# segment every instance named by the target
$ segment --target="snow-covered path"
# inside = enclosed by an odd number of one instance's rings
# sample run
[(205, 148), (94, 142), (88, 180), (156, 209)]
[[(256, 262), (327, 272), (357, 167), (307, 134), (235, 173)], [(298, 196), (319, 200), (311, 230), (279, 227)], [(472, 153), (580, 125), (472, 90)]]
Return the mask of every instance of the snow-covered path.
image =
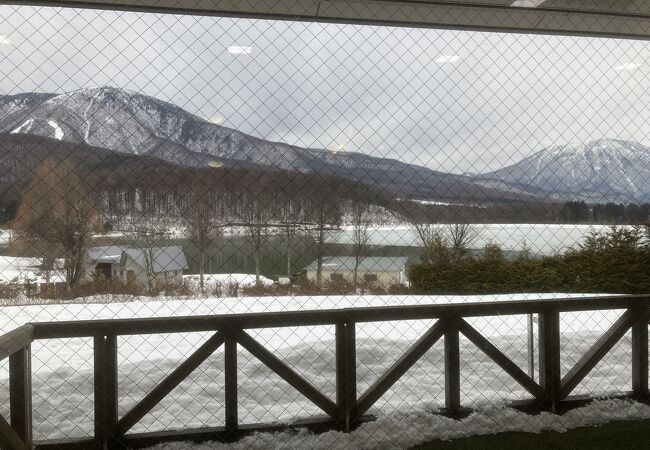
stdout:
[[(124, 298), (130, 301), (0, 308), (0, 331), (4, 332), (30, 321), (178, 316), (251, 312), (307, 310), (387, 305), (404, 305), (513, 300), (569, 296), (551, 295), (450, 296), (364, 296), (228, 298), (159, 300)], [(89, 435), (92, 431), (92, 343), (90, 339), (36, 341), (33, 346), (35, 433), (37, 438)], [(206, 333), (119, 337), (120, 414), (126, 412), (210, 334)], [(213, 426), (223, 424), (223, 355), (220, 349), (137, 425), (134, 431)], [(286, 421), (321, 413), (318, 409), (243, 350), (239, 355), (239, 382), (240, 420), (244, 423)], [(320, 326), (249, 331), (253, 336), (329, 396), (334, 397), (334, 327)], [(358, 391), (362, 392), (434, 322), (421, 320), (362, 324), (357, 325)], [(392, 413), (422, 413), (439, 408), (444, 399), (444, 379), (441, 341), (380, 400), (370, 412), (382, 417)], [(493, 405), (528, 396), (521, 388), (469, 342), (461, 339), (463, 403), (470, 405)], [(621, 311), (562, 314), (563, 362), (565, 371), (621, 313)], [(523, 368), (528, 366), (526, 316), (500, 316), (469, 320), (472, 324)], [(630, 382), (629, 335), (614, 350), (575, 391), (601, 395), (626, 389)], [(0, 386), (0, 399), (6, 408), (7, 386)], [(6, 378), (6, 365), (0, 377)]]

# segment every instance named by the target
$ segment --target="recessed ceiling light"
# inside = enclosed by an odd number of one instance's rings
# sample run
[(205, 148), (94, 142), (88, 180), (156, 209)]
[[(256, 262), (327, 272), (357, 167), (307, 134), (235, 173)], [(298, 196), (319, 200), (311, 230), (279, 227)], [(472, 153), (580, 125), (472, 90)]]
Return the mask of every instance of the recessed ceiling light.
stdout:
[(4, 35), (0, 35), (0, 45), (12, 45), (13, 43)]
[(227, 50), (230, 53), (236, 55), (248, 55), (252, 54), (252, 47), (248, 46), (229, 46)]
[(516, 0), (510, 5), (514, 7), (518, 7), (533, 8), (538, 7), (546, 1), (547, 0)]
[(459, 60), (461, 56), (455, 55), (442, 55), (435, 59), (435, 62), (440, 63), (453, 63)]
[(638, 68), (642, 66), (642, 64), (638, 63), (627, 63), (614, 67), (614, 69), (618, 71), (633, 70)]
[(214, 124), (219, 125), (223, 123), (225, 119), (221, 116), (220, 115), (217, 115), (207, 118), (207, 121)]

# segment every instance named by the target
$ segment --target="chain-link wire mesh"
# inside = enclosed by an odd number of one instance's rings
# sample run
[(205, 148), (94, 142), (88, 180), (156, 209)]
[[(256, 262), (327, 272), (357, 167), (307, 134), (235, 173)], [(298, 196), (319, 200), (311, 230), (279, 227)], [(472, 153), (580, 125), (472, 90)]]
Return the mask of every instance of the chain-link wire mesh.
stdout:
[[(306, 21), (0, 4), (0, 356), (0, 445), (11, 449), (45, 445), (73, 446), (191, 448), (262, 448), (407, 448), (424, 443), (503, 431), (556, 431), (620, 420), (648, 419), (648, 336), (650, 272), (650, 107), (647, 40)], [(469, 2), (485, 6), (485, 23), (536, 8), (552, 12), (565, 6), (561, 1)], [(612, 32), (607, 13), (618, 6), (626, 15), (644, 14), (642, 2), (588, 2), (577, 9), (599, 13), (599, 26)], [(402, 5), (402, 14), (417, 23), (422, 6)], [(392, 12), (398, 2), (373, 2)], [(264, 12), (262, 2), (249, 2), (256, 13)], [(324, 12), (343, 2), (323, 2)]]

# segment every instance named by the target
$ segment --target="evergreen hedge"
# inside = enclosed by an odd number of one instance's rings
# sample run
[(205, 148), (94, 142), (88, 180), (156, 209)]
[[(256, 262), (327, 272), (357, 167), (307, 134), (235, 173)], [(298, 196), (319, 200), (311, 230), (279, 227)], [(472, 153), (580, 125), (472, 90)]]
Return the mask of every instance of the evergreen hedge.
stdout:
[(411, 264), (406, 270), (413, 290), (418, 293), (441, 294), (541, 293), (548, 292), (629, 293), (650, 293), (650, 252), (648, 244), (648, 228), (612, 228), (604, 233), (593, 233), (579, 247), (554, 256), (531, 257), (528, 251), (513, 259), (505, 258), (500, 248), (493, 244), (486, 245), (482, 256), (472, 256), (468, 251), (455, 258), (446, 251), (441, 251), (435, 262), (427, 261)]

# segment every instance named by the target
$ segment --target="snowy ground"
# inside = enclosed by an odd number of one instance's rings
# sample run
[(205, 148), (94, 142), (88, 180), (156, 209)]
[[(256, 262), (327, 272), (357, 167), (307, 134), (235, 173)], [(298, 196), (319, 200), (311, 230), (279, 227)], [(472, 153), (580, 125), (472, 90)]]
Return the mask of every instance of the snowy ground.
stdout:
[[(204, 274), (204, 288), (207, 290), (220, 288), (237, 287), (251, 287), (256, 285), (257, 280), (255, 274), (229, 273), (224, 274)], [(189, 283), (192, 287), (199, 288), (200, 286), (200, 274), (192, 274), (190, 275), (183, 275), (183, 280)], [(273, 280), (260, 275), (260, 284), (264, 286), (269, 286), (274, 283)]]
[[(186, 299), (181, 300), (124, 298), (122, 302), (32, 306), (0, 308), (0, 332), (6, 332), (27, 322), (103, 318), (154, 317), (341, 308), (366, 306), (399, 305), (519, 299), (533, 300), (567, 294), (550, 295), (450, 296), (353, 296), (232, 298)], [(36, 438), (90, 435), (92, 431), (92, 344), (90, 339), (36, 341), (33, 346), (35, 432)], [(208, 337), (209, 333), (181, 333), (170, 335), (131, 336), (119, 338), (119, 375), (120, 415), (131, 408), (160, 380)], [(135, 431), (223, 425), (223, 354), (221, 348), (136, 426)], [(239, 355), (239, 413), (242, 423), (289, 421), (321, 412), (250, 355), (242, 351)], [(320, 326), (249, 331), (252, 335), (330, 397), (334, 399), (334, 327)], [(433, 321), (394, 321), (357, 325), (357, 354), (359, 389), (360, 394), (431, 325)], [(369, 412), (382, 417), (394, 413), (421, 413), (438, 409), (444, 400), (444, 375), (442, 365), (442, 342), (438, 342)], [(499, 405), (509, 400), (527, 397), (526, 393), (478, 350), (461, 338), (463, 403), (469, 405)], [(609, 325), (620, 316), (621, 311), (562, 314), (563, 367), (565, 373)], [(487, 337), (524, 368), (528, 366), (526, 316), (500, 316), (469, 320)], [(574, 392), (599, 395), (630, 389), (629, 334)], [(0, 389), (0, 404), (7, 408), (6, 379)], [(0, 371), (0, 380), (7, 377), (5, 364)]]
[(589, 426), (596, 426), (615, 421), (637, 420), (650, 418), (650, 406), (643, 404), (620, 400), (603, 400), (571, 411), (561, 416), (545, 413), (533, 416), (508, 408), (487, 408), (459, 421), (428, 413), (397, 414), (379, 418), (377, 421), (363, 424), (354, 431), (348, 434), (332, 431), (317, 435), (306, 431), (256, 434), (242, 439), (234, 444), (225, 444), (214, 442), (195, 444), (184, 442), (176, 442), (154, 446), (150, 449), (163, 450), (247, 450), (286, 449), (331, 450), (371, 449), (396, 450), (407, 449), (419, 444), (437, 440), (448, 440), (477, 435), (485, 435), (503, 432), (522, 432), (539, 433), (545, 431), (565, 432), (570, 429)]
[(8, 256), (0, 256), (0, 282), (9, 282), (31, 280), (37, 280), (39, 277), (39, 272), (37, 268), (40, 263), (40, 259), (38, 258), (14, 257)]
[(0, 245), (7, 245), (10, 243), (12, 235), (11, 230), (7, 229), (0, 229)]

